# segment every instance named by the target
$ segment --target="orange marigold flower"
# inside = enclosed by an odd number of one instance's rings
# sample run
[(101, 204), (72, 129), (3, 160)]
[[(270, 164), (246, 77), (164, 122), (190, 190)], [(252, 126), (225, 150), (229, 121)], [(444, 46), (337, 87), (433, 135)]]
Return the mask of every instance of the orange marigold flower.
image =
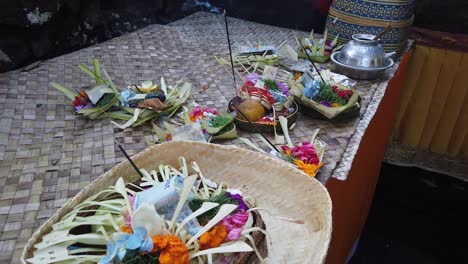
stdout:
[(161, 236), (163, 235), (152, 236), (153, 245), (154, 244), (153, 248), (152, 253), (160, 252), (159, 259), (159, 264), (185, 264), (189, 263), (189, 255), (188, 250), (185, 245), (180, 241), (178, 237), (171, 235)]
[(299, 72), (295, 72), (294, 75), (294, 80), (298, 80), (302, 75), (303, 74)]
[(206, 249), (218, 247), (220, 245), (224, 242), (228, 234), (227, 229), (224, 225), (220, 224), (219, 224), (215, 226), (210, 230), (202, 235), (199, 239), (200, 249)]
[(129, 234), (132, 234), (133, 232), (131, 228), (132, 227), (127, 226), (129, 225), (125, 225), (121, 227), (121, 231)]
[(334, 103), (330, 106), (335, 107), (340, 107), (340, 104), (338, 103)]
[(295, 161), (294, 159), (294, 164), (301, 170), (310, 176), (314, 177), (319, 169), (324, 165), (323, 163), (317, 164), (319, 165), (313, 164), (308, 164), (303, 162), (303, 161), (296, 159)]
[(189, 119), (193, 122), (197, 121), (200, 117), (201, 116), (197, 116), (191, 115), (190, 114)]
[(88, 97), (85, 90), (82, 90), (80, 94), (80, 96), (84, 98), (88, 98)]

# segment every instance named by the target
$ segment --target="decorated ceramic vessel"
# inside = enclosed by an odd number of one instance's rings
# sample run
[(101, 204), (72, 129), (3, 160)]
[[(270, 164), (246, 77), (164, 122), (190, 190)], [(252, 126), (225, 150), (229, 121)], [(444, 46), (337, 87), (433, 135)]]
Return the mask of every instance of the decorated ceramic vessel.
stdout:
[(360, 33), (376, 35), (383, 31), (387, 24), (391, 26), (390, 30), (381, 38), (382, 45), (386, 51), (398, 51), (405, 45), (409, 32), (408, 30), (413, 22), (414, 17), (413, 12), (415, 0), (389, 0), (385, 1), (375, 0), (334, 0), (330, 8), (329, 14), (326, 23), (326, 28), (328, 31), (328, 40), (331, 41), (338, 35), (338, 41), (343, 44), (351, 40), (353, 34)]

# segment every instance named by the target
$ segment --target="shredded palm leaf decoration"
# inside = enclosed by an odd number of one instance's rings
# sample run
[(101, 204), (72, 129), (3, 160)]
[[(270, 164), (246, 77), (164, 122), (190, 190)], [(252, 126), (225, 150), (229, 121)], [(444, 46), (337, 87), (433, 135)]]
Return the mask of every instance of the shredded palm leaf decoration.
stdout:
[[(214, 248), (201, 249), (198, 239), (236, 209), (238, 205), (232, 199), (228, 199), (225, 195), (227, 188), (223, 183), (217, 184), (205, 178), (197, 163), (193, 162), (191, 167), (195, 174), (190, 174), (186, 160), (180, 156), (180, 170), (168, 165), (161, 165), (155, 170), (148, 171), (141, 168), (143, 176), (137, 184), (131, 183), (124, 184), (122, 177), (118, 179), (116, 185), (102, 191), (86, 199), (63, 216), (61, 220), (54, 224), (51, 231), (43, 237), (42, 241), (34, 246), (36, 250), (28, 262), (45, 264), (50, 263), (97, 263), (107, 254), (106, 245), (121, 234), (121, 228), (125, 226), (127, 213), (133, 209), (128, 195), (134, 196), (145, 188), (150, 188), (165, 184), (175, 177), (183, 177), (183, 186), (177, 191), (180, 197), (173, 215), (168, 220), (158, 213), (152, 205), (144, 204), (139, 207), (132, 214), (132, 226), (139, 224), (144, 226), (151, 233), (173, 234), (185, 245), (189, 253), (189, 259), (199, 263), (212, 263), (214, 255), (219, 254), (254, 251), (259, 257), (261, 262), (265, 262), (256, 248), (251, 235), (254, 232), (263, 232), (268, 236), (265, 230), (253, 226), (252, 216), (249, 212), (249, 218), (243, 228), (238, 240), (226, 242)], [(124, 257), (120, 263), (146, 263), (150, 261), (157, 263), (158, 253), (150, 255), (141, 254), (140, 250), (127, 250)], [(191, 220), (197, 218), (206, 220), (196, 234), (189, 234), (186, 226)], [(183, 206), (188, 203), (192, 205), (193, 212), (181, 221), (177, 220)], [(243, 196), (244, 201), (252, 205), (248, 212), (260, 209), (255, 207), (255, 202), (249, 197)]]

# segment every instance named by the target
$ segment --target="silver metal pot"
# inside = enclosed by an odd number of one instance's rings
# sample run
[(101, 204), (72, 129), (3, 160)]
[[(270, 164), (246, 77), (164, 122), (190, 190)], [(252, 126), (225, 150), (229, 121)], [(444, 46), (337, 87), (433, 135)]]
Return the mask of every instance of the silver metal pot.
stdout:
[(394, 65), (394, 61), (390, 58), (387, 58), (385, 63), (383, 67), (368, 68), (364, 68), (349, 66), (342, 63), (338, 61), (337, 57), (338, 57), (340, 53), (339, 51), (332, 54), (331, 59), (335, 66), (337, 71), (351, 78), (356, 79), (363, 79), (367, 80), (372, 79), (376, 79), (383, 75), (384, 71)]
[(378, 78), (386, 69), (391, 67), (394, 63), (390, 57), (396, 53), (394, 52), (385, 54), (383, 47), (379, 44), (377, 40), (374, 40), (375, 36), (367, 34), (356, 34), (351, 37), (354, 39), (349, 42), (338, 52), (333, 53), (331, 57), (332, 60), (340, 71), (349, 77), (357, 79), (371, 79)]

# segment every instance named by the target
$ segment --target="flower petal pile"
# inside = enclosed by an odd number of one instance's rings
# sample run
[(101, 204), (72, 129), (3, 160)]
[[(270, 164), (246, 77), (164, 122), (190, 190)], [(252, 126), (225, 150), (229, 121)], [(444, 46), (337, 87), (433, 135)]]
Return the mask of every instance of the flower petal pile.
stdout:
[(296, 165), (299, 169), (303, 171), (307, 174), (311, 176), (315, 176), (318, 171), (323, 165), (321, 162), (317, 152), (314, 146), (311, 142), (303, 142), (302, 144), (295, 146), (291, 148), (287, 146), (281, 146), (282, 153), (281, 158)]

